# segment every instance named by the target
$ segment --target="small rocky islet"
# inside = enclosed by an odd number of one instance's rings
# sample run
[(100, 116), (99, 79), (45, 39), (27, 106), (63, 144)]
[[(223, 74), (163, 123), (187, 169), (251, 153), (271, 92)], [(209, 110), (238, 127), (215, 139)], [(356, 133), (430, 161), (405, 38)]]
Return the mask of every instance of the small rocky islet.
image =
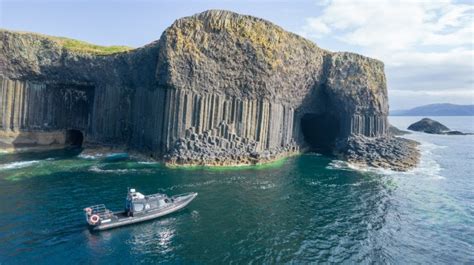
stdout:
[(463, 132), (450, 130), (449, 128), (437, 121), (433, 120), (429, 118), (424, 118), (419, 121), (412, 124), (408, 127), (409, 130), (428, 133), (431, 134), (452, 135), (469, 135), (472, 133), (465, 133)]
[(392, 125), (390, 125), (389, 128), (389, 133), (395, 136), (400, 136), (408, 134), (410, 134), (410, 132), (408, 131), (402, 130)]
[(0, 30), (1, 45), (0, 50), (0, 139), (12, 147), (28, 145), (77, 144), (99, 146), (118, 146), (173, 165), (234, 165), (263, 163), (294, 154), (314, 150), (321, 150), (355, 163), (400, 170), (406, 170), (415, 166), (419, 157), (415, 142), (394, 136), (389, 132), (387, 88), (383, 62), (360, 55), (346, 52), (333, 52), (320, 48), (314, 43), (262, 19), (221, 10), (212, 10), (176, 20), (164, 33), (159, 40), (138, 49), (120, 48), (106, 49), (64, 39), (36, 34)]

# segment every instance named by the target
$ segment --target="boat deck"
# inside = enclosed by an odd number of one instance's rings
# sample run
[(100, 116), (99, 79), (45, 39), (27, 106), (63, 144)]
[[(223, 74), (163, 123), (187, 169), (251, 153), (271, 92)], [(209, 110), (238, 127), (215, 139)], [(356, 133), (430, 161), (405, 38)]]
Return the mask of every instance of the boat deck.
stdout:
[(100, 216), (103, 221), (99, 224), (95, 226), (91, 226), (92, 230), (103, 230), (122, 226), (145, 221), (157, 218), (177, 211), (183, 208), (193, 200), (197, 195), (197, 193), (188, 193), (175, 196), (173, 196), (173, 203), (164, 207), (147, 211), (130, 216), (127, 215), (126, 211), (112, 212), (110, 210), (106, 209), (104, 205), (91, 206), (92, 209), (94, 209), (94, 213)]

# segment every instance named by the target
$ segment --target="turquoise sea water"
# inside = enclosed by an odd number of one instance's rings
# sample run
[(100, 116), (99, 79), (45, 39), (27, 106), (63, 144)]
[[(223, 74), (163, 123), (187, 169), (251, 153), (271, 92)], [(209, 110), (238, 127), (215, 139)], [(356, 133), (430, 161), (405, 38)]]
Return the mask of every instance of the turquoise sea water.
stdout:
[[(134, 160), (110, 163), (91, 157), (78, 157), (74, 150), (36, 153), (8, 154), (0, 153), (0, 264), (92, 264), (169, 263), (220, 264), (309, 262), (414, 264), (419, 263), (442, 264), (474, 263), (474, 136), (444, 136), (415, 133), (407, 137), (421, 141), (422, 160), (419, 167), (407, 173), (399, 173), (383, 170), (357, 168), (332, 158), (313, 153), (289, 158), (273, 165), (232, 169), (198, 168), (189, 169), (167, 168), (157, 163), (147, 163)], [(115, 211), (123, 208), (127, 187), (133, 187), (144, 193), (164, 192), (170, 195), (193, 191), (200, 195), (183, 211), (149, 222), (92, 234), (86, 227), (81, 209), (92, 204), (103, 203)], [(434, 117), (452, 129), (474, 132), (474, 117)], [(403, 129), (421, 117), (393, 117), (390, 122)]]

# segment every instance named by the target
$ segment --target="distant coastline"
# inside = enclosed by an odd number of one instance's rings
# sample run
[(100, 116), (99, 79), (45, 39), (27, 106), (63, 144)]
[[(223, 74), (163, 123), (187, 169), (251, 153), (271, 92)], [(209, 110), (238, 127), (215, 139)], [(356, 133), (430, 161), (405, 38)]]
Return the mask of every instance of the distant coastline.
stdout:
[(390, 116), (474, 116), (474, 105), (461, 105), (446, 103), (441, 103), (439, 104), (433, 104), (425, 105), (417, 107), (411, 109), (401, 110), (396, 110), (390, 111)]

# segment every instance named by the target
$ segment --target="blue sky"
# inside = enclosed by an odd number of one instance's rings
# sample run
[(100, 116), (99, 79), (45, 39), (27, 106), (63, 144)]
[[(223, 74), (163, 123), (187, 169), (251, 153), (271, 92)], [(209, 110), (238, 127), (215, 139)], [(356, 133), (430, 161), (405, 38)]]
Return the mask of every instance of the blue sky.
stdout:
[(103, 45), (119, 44), (138, 47), (158, 39), (165, 28), (178, 18), (191, 15), (209, 9), (225, 9), (264, 18), (288, 30), (307, 37), (323, 48), (334, 51), (349, 51), (359, 53), (382, 60), (386, 66), (390, 104), (392, 109), (406, 108), (424, 104), (446, 102), (462, 104), (474, 104), (474, 5), (472, 1), (433, 0), (429, 1), (405, 0), (378, 0), (370, 1), (328, 0), (318, 1), (288, 0), (282, 1), (256, 0), (233, 1), (229, 0), (213, 1), (208, 0), (194, 1), (114, 1), (105, 0), (85, 1), (73, 0), (53, 1), (31, 0), (0, 0), (0, 27), (13, 30), (31, 31), (58, 36), (65, 36)]

